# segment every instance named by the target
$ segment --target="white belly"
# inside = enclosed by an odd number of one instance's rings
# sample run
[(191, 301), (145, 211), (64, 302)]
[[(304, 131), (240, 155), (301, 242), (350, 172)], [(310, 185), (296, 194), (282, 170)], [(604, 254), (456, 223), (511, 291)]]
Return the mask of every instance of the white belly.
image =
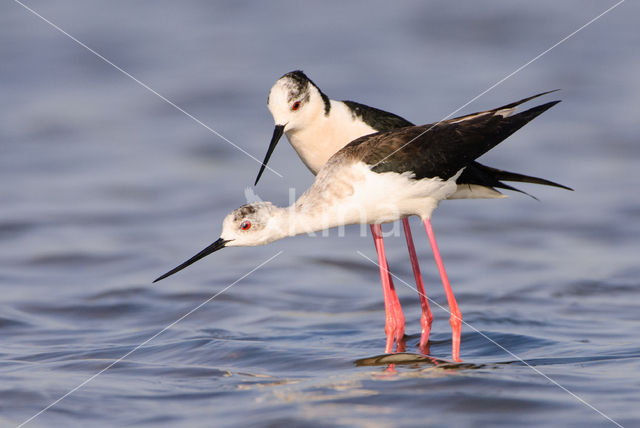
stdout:
[(383, 223), (390, 222), (415, 214), (423, 219), (428, 219), (441, 200), (445, 199), (454, 193), (457, 187), (455, 181), (461, 172), (448, 180), (434, 179), (413, 180), (409, 173), (399, 174), (394, 172), (378, 173), (371, 171), (367, 165), (360, 161), (349, 166), (341, 165), (330, 166), (322, 170), (313, 185), (298, 200), (294, 206), (306, 223), (298, 225), (307, 231), (312, 223), (314, 230), (321, 230), (343, 225)]

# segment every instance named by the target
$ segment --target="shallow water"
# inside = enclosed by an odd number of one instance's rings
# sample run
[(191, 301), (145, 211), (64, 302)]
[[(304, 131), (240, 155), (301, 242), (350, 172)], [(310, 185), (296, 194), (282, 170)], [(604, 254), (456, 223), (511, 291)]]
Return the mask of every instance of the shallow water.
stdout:
[[(385, 242), (407, 320), (407, 353), (384, 357), (383, 304), (378, 275), (370, 236), (361, 236), (359, 227), (284, 240), (265, 247), (227, 249), (154, 286), (150, 281), (217, 239), (224, 214), (245, 202), (244, 189), (254, 181), (258, 163), (12, 1), (0, 6), (0, 240), (0, 426), (17, 426), (69, 392), (74, 391), (24, 426), (515, 426), (631, 426), (639, 426), (640, 340), (637, 303), (640, 298), (638, 165), (638, 58), (637, 5), (626, 2), (465, 108), (459, 114), (496, 106), (545, 90), (560, 88), (562, 102), (481, 160), (489, 165), (545, 177), (576, 188), (576, 192), (522, 185), (541, 201), (515, 194), (503, 201), (447, 201), (436, 211), (433, 222), (464, 319), (461, 364), (450, 364), (449, 315), (435, 304), (430, 358), (418, 355), (419, 302), (412, 286), (412, 273), (402, 236), (390, 236)], [(468, 3), (463, 7), (443, 2), (363, 3), (298, 6), (286, 1), (258, 5), (162, 2), (33, 2), (30, 7), (260, 160), (273, 128), (265, 103), (268, 89), (282, 73), (302, 67), (330, 97), (358, 100), (424, 123), (444, 117), (614, 4), (598, 2)], [(256, 190), (263, 199), (286, 205), (291, 187), (299, 195), (313, 179), (285, 142), (277, 150), (270, 165), (284, 177), (267, 172)], [(428, 294), (438, 305), (447, 303), (420, 223), (411, 220)]]

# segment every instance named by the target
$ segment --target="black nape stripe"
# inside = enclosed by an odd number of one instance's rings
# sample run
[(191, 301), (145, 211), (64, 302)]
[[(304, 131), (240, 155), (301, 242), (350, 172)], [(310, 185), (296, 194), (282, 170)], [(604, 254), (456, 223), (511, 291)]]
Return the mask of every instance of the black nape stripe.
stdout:
[(386, 131), (394, 129), (413, 125), (412, 123), (401, 117), (395, 114), (372, 107), (352, 101), (345, 100), (344, 102), (350, 109), (354, 118), (358, 118), (377, 131)]

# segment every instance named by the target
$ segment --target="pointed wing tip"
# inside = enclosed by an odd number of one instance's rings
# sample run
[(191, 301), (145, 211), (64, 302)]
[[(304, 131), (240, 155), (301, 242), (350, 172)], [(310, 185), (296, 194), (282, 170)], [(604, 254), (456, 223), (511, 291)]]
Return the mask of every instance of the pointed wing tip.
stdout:
[(550, 90), (545, 92), (540, 93), (539, 96), (544, 95), (556, 92), (561, 91), (561, 88), (557, 88), (557, 89)]
[(533, 120), (536, 117), (553, 107), (563, 100), (553, 100), (555, 101), (550, 101), (546, 103), (538, 105), (527, 110), (510, 117), (515, 117), (521, 115), (521, 117), (529, 117), (529, 121)]
[[(536, 94), (529, 97), (524, 98), (518, 101), (513, 102), (501, 107), (497, 108), (492, 111), (495, 111), (510, 108), (514, 108), (520, 106), (520, 105), (537, 98), (545, 95), (559, 91), (561, 89), (555, 89), (553, 90), (547, 91)], [(557, 101), (554, 103), (556, 103), (561, 101)]]
[(528, 101), (542, 96), (557, 92), (561, 90), (561, 88), (557, 88), (557, 89), (550, 90), (542, 92), (526, 98), (521, 101)]

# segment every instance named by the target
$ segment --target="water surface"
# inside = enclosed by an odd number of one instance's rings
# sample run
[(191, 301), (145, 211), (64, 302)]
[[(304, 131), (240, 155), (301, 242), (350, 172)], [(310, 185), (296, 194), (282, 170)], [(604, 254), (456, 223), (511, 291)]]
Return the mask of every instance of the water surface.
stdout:
[[(24, 426), (382, 426), (596, 426), (639, 426), (640, 344), (637, 303), (640, 299), (638, 166), (638, 58), (637, 5), (626, 2), (462, 110), (461, 114), (499, 105), (556, 87), (563, 102), (480, 160), (489, 165), (545, 177), (576, 188), (574, 192), (523, 185), (541, 201), (517, 194), (500, 201), (452, 201), (441, 204), (432, 221), (463, 314), (462, 365), (447, 364), (451, 345), (447, 313), (435, 305), (430, 359), (418, 355), (419, 299), (411, 289), (412, 274), (402, 235), (385, 240), (407, 321), (407, 354), (384, 356), (383, 305), (377, 268), (359, 253), (375, 258), (370, 236), (361, 236), (359, 228), (287, 239), (265, 247), (227, 249), (154, 286), (151, 280), (217, 239), (224, 214), (245, 202), (244, 189), (254, 181), (258, 163), (14, 2), (0, 5), (0, 270), (0, 426), (17, 426), (132, 350), (136, 350)], [(273, 124), (265, 105), (269, 88), (281, 74), (301, 67), (330, 97), (356, 100), (395, 112), (418, 124), (441, 119), (614, 4), (598, 2), (473, 3), (357, 2), (302, 6), (298, 3), (116, 2), (100, 3), (31, 1), (30, 7), (254, 156), (262, 160)], [(299, 195), (313, 179), (285, 142), (277, 150), (270, 165), (284, 176), (266, 173), (256, 191), (262, 198), (285, 205), (291, 188)], [(421, 225), (412, 221), (428, 294), (436, 303), (447, 305)], [(182, 317), (234, 282), (232, 287), (175, 324)], [(279, 253), (261, 268), (237, 280)]]

